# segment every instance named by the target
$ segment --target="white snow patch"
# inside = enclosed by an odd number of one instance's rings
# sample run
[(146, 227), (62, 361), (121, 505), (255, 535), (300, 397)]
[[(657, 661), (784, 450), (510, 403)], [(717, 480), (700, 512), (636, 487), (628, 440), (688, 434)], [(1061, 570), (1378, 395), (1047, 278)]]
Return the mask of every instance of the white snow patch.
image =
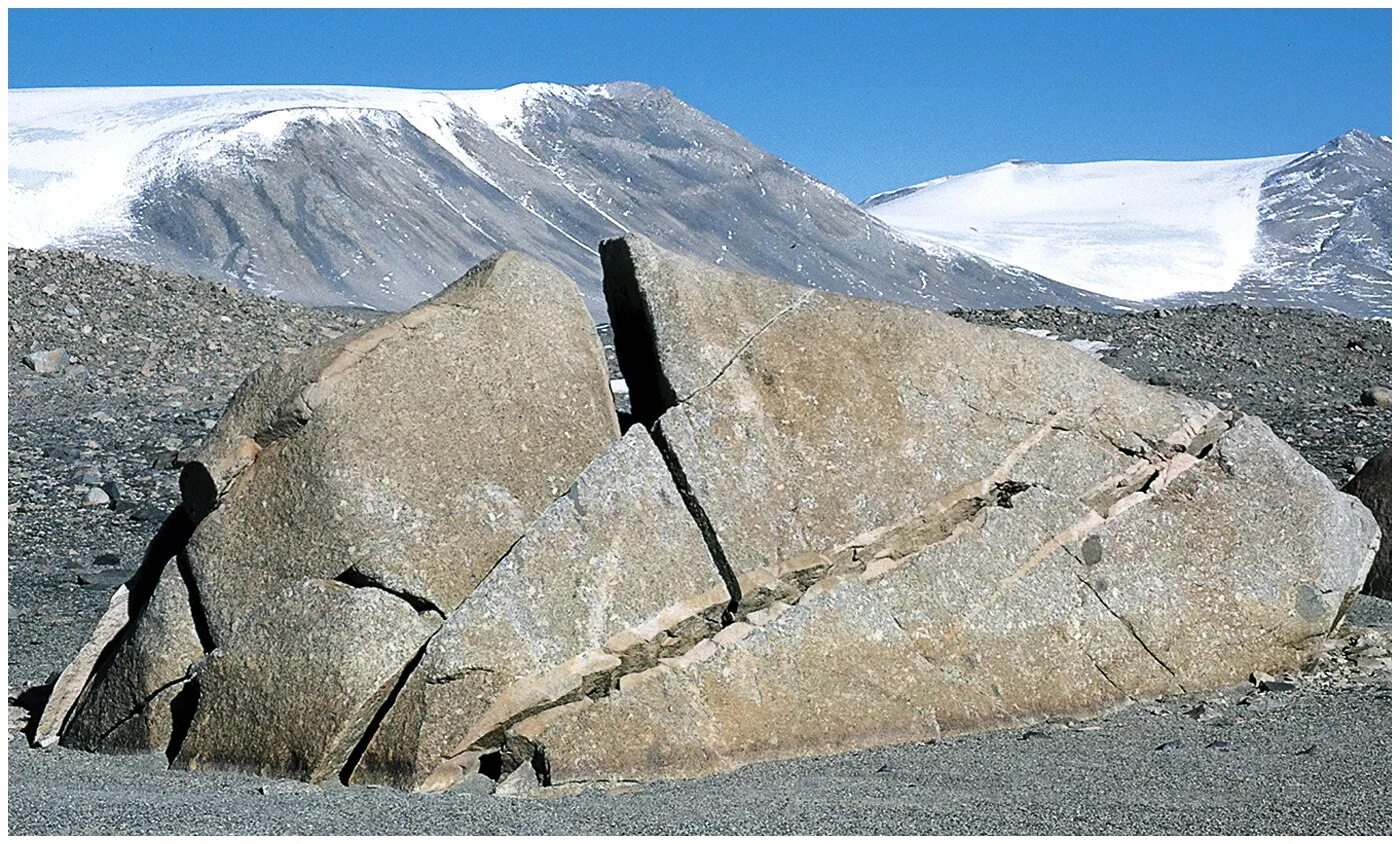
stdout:
[[(1106, 353), (1118, 348), (1104, 341), (1076, 338), (1063, 342), (1077, 350), (1085, 353), (1096, 359), (1102, 359)], [(1015, 327), (1011, 330), (1016, 332), (1051, 340), (1060, 340), (1060, 337), (1044, 329), (1038, 329)]]
[(1122, 161), (1070, 164), (1008, 162), (968, 174), (945, 177), (917, 185), (903, 195), (866, 207), (869, 212), (933, 252), (949, 245), (1089, 291), (1139, 302), (1188, 291), (1228, 291), (1250, 265), (1257, 231), (1260, 188), (1265, 177), (1298, 155), (1222, 161)]

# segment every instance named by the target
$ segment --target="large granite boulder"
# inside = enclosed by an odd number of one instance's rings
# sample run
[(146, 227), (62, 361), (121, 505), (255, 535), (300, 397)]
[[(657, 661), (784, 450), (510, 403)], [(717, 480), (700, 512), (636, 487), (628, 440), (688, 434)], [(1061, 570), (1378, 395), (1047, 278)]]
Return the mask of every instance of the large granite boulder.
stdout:
[(620, 438), (599, 346), (577, 294), (563, 277), (514, 254), (494, 258), (432, 302), (344, 340), (274, 363), (249, 378), (182, 483), (182, 513), (64, 682), (63, 740), (89, 749), (165, 749), (175, 764), (434, 791), (496, 778), (500, 791), (702, 775), (754, 761), (819, 754), (1107, 710), (1133, 699), (1202, 689), (1303, 666), (1361, 588), (1380, 536), (1374, 518), (1255, 420), (1131, 380), (1062, 343), (965, 323), (942, 314), (807, 290), (701, 263), (632, 237), (603, 244), (604, 286), (636, 425)]
[(1366, 462), (1362, 468), (1344, 487), (1344, 491), (1355, 496), (1365, 504), (1379, 523), (1382, 536), (1382, 540), (1363, 590), (1368, 594), (1390, 600), (1391, 593), (1391, 449), (1387, 448)]

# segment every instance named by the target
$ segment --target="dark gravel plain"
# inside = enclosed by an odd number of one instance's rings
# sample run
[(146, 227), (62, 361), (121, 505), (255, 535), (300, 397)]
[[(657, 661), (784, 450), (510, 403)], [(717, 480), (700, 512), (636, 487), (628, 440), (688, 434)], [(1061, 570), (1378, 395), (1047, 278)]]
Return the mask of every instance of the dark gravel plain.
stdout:
[[(1263, 692), (1248, 686), (1204, 698), (1145, 701), (1089, 723), (1027, 725), (1022, 729), (819, 759), (757, 765), (709, 779), (546, 799), (517, 799), (468, 794), (410, 795), (383, 789), (318, 787), (241, 775), (167, 771), (159, 757), (108, 757), (55, 748), (32, 749), (12, 727), (8, 742), (10, 833), (478, 833), (1131, 833), (1388, 834), (1391, 829), (1390, 603), (1362, 598), (1324, 660), (1290, 691)], [(207, 431), (246, 372), (286, 348), (300, 348), (352, 328), (365, 314), (311, 310), (227, 289), (222, 284), (79, 255), (11, 250), (9, 266), (9, 686), (12, 698), (52, 677), (85, 640), (115, 586), (132, 572), (162, 513), (175, 503), (178, 466)], [(1164, 381), (1190, 395), (1261, 416), (1338, 484), (1391, 438), (1391, 410), (1360, 403), (1362, 390), (1390, 384), (1390, 325), (1317, 313), (1221, 307), (1110, 315), (1051, 309), (963, 313), (965, 319), (1110, 344), (1105, 361), (1137, 378)], [(25, 354), (62, 347), (71, 360), (56, 374), (41, 375), (24, 363)], [(82, 506), (91, 489), (104, 489), (110, 503)], [(11, 706), (13, 728), (26, 714)]]

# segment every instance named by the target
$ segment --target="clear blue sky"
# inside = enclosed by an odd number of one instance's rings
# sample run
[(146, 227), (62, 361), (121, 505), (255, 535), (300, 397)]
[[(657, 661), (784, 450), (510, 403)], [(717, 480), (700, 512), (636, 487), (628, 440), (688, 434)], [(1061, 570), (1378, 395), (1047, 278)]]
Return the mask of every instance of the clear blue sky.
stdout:
[(583, 83), (628, 79), (663, 85), (767, 149), (859, 200), (873, 192), (1015, 158), (1056, 162), (1119, 158), (1222, 158), (1304, 151), (1354, 127), (1382, 135), (1391, 133), (1390, 10), (1099, 11), (1033, 10), (381, 10), (10, 10), (10, 86), (335, 83), (430, 88), (493, 88), (524, 81)]

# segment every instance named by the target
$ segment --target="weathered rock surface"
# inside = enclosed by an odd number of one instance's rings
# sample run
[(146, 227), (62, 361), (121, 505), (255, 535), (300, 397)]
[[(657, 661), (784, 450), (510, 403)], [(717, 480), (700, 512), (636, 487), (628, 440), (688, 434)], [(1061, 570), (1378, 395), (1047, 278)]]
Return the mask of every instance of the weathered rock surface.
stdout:
[[(620, 439), (599, 348), (568, 280), (515, 255), (490, 260), (435, 301), (365, 331), (262, 369), (246, 383), (182, 480), (183, 506), (200, 522), (168, 571), (171, 595), (182, 597), (198, 645), (165, 662), (143, 655), (143, 671), (107, 675), (116, 658), (99, 660), (88, 685), (117, 712), (172, 712), (171, 720), (126, 717), (114, 746), (166, 746), (175, 764), (435, 790), (492, 777), (504, 790), (701, 775), (757, 760), (819, 754), (1109, 709), (1135, 697), (1199, 690), (1300, 667), (1360, 589), (1380, 536), (1374, 518), (1255, 420), (1128, 379), (1064, 343), (964, 323), (941, 314), (807, 290), (666, 253), (643, 239), (603, 244), (604, 284), (635, 425)], [(160, 642), (135, 631), (158, 620), (152, 598), (114, 642)]]
[(431, 613), (418, 614), (407, 602), (376, 588), (357, 588), (333, 581), (305, 580), (264, 601), (261, 611), (241, 624), (198, 671), (197, 709), (174, 763), (191, 768), (233, 768), (318, 782), (339, 774), (414, 655), (442, 621)]
[(1381, 532), (1381, 542), (1364, 587), (1366, 593), (1387, 599), (1391, 599), (1391, 448), (1386, 448), (1368, 461), (1346, 485), (1344, 491), (1359, 498), (1371, 512), (1379, 524)]

